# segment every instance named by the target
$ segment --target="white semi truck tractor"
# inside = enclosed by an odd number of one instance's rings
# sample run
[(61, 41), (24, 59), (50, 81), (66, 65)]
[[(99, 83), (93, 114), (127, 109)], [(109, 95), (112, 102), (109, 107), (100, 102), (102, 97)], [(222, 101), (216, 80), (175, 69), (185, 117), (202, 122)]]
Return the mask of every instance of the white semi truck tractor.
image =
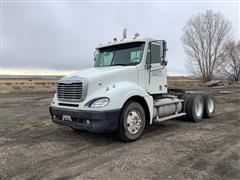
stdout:
[(83, 130), (100, 133), (103, 132), (115, 132), (121, 140), (128, 142), (135, 141), (141, 137), (146, 126), (158, 122), (180, 117), (186, 120), (195, 122), (199, 122), (214, 115), (215, 107), (215, 98), (210, 94), (188, 93), (182, 90), (174, 89), (168, 89), (167, 84), (167, 63), (166, 56), (167, 46), (166, 41), (148, 38), (141, 38), (137, 35), (132, 39), (126, 39), (119, 40), (115, 39), (107, 44), (98, 46), (94, 55), (94, 67), (83, 70), (62, 78), (58, 81), (57, 91), (54, 96), (49, 109), (53, 122), (62, 125), (68, 126), (75, 130)]

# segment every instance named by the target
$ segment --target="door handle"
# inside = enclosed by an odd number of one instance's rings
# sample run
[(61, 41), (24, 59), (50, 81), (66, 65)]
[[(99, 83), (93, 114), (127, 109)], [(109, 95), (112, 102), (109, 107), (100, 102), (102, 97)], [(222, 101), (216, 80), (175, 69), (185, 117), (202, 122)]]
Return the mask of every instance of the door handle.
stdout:
[(151, 68), (151, 64), (146, 64), (145, 67), (145, 69), (150, 69)]

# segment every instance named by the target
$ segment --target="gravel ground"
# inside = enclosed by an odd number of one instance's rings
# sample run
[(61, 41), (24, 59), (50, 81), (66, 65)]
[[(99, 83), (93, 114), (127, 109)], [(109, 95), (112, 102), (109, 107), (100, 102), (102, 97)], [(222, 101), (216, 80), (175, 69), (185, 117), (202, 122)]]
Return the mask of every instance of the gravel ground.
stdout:
[(163, 122), (147, 127), (142, 138), (136, 142), (130, 143), (124, 143), (117, 140), (113, 134), (93, 134), (82, 131), (77, 132), (67, 127), (59, 126), (52, 123), (48, 111), (48, 106), (50, 104), (52, 93), (15, 93), (1, 94), (1, 128), (0, 147), (1, 169), (0, 179), (65, 179), (69, 178), (80, 179), (166, 179), (186, 180), (194, 179), (203, 180), (214, 179), (218, 180), (225, 179), (240, 179), (240, 93), (228, 93), (217, 96), (217, 112), (215, 117), (211, 119), (207, 119), (201, 123), (195, 123), (185, 122), (181, 120), (171, 120)]

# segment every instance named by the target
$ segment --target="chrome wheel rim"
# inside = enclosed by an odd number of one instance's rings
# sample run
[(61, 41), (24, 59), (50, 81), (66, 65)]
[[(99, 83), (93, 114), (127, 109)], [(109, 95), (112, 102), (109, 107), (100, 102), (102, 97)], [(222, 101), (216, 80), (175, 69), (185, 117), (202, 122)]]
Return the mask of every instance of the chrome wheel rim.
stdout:
[(202, 105), (201, 101), (197, 101), (195, 107), (195, 112), (196, 116), (200, 117), (202, 115), (203, 111), (203, 103)]
[(141, 121), (142, 123), (141, 117), (139, 112), (135, 110), (131, 111), (130, 111), (127, 117), (127, 130), (128, 130), (130, 134), (134, 134), (138, 133), (141, 127)]
[(208, 102), (208, 109), (209, 113), (213, 113), (214, 109), (214, 102), (212, 98), (210, 98)]

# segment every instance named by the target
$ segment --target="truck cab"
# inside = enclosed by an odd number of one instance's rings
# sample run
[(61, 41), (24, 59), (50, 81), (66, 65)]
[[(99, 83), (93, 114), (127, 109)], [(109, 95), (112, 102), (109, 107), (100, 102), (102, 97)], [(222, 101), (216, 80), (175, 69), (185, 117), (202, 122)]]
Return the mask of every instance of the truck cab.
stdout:
[[(167, 45), (166, 41), (148, 38), (140, 38), (136, 36), (132, 39), (125, 39), (119, 40), (115, 39), (107, 44), (97, 46), (94, 55), (94, 67), (82, 70), (65, 77), (59, 80), (56, 92), (49, 108), (53, 123), (68, 126), (76, 130), (86, 130), (92, 132), (116, 132), (119, 138), (127, 142), (136, 140), (141, 137), (146, 126), (151, 124), (156, 121), (162, 121), (182, 116), (196, 122), (201, 121), (203, 116), (212, 117), (215, 109), (215, 99), (210, 95), (189, 94), (182, 91), (169, 91), (167, 87), (167, 61), (166, 59)], [(212, 109), (207, 109), (210, 101)]]

